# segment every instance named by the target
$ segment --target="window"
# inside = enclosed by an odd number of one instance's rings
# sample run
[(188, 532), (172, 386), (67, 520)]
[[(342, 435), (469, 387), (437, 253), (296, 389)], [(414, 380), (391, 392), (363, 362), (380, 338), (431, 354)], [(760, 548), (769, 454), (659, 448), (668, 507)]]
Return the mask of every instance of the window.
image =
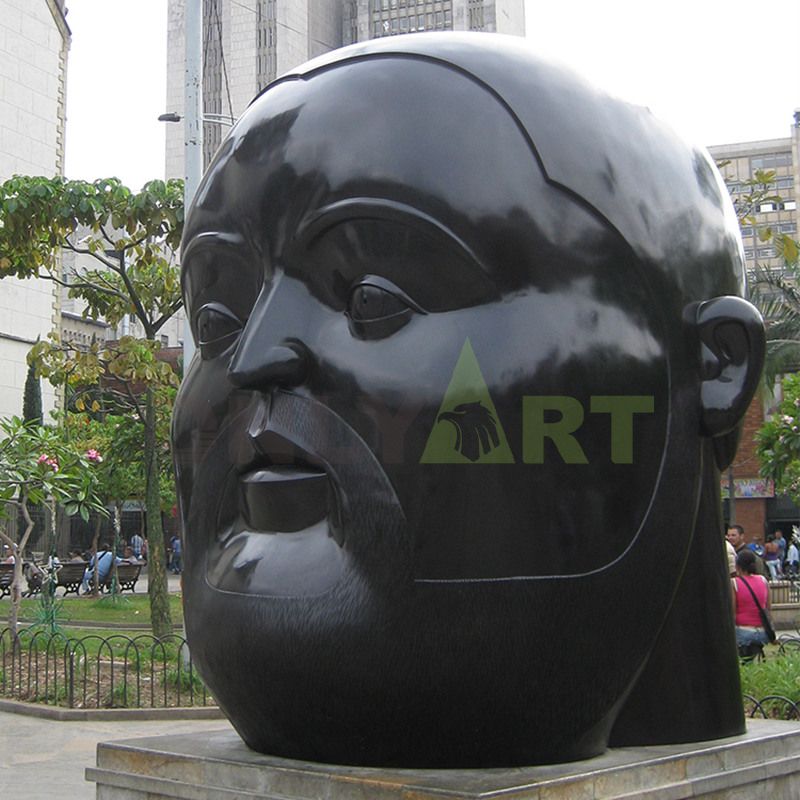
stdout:
[(751, 170), (757, 170), (773, 169), (782, 166), (791, 166), (791, 152), (776, 153), (768, 154), (751, 158)]
[(168, 335), (160, 335), (160, 340), (162, 347), (168, 347), (169, 345), (169, 339)]

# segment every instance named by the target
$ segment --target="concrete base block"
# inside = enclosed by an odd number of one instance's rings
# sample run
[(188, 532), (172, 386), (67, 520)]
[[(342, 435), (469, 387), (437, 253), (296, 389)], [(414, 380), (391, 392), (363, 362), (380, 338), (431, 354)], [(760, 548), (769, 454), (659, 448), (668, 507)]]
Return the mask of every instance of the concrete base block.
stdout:
[(615, 749), (595, 759), (567, 764), (527, 768), (476, 770), (407, 770), (347, 767), (288, 760), (258, 754), (248, 749), (233, 732), (163, 736), (99, 744), (96, 768), (87, 768), (86, 779), (97, 783), (97, 800), (254, 800), (487, 800), (492, 797), (507, 800), (672, 800), (703, 797), (707, 800), (794, 800), (800, 796), (800, 723), (751, 719), (746, 735), (723, 740), (686, 745)]

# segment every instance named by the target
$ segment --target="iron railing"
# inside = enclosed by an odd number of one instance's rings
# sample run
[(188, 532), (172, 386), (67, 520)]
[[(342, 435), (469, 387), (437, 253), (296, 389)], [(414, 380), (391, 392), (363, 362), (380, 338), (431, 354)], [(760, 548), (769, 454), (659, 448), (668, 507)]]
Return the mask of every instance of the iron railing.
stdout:
[(175, 635), (158, 638), (148, 633), (133, 636), (122, 634), (101, 635), (89, 634), (79, 638), (32, 629), (21, 630), (16, 642), (7, 627), (0, 634), (0, 695), (7, 698), (74, 708), (156, 708), (216, 705), (195, 671), (183, 637)]

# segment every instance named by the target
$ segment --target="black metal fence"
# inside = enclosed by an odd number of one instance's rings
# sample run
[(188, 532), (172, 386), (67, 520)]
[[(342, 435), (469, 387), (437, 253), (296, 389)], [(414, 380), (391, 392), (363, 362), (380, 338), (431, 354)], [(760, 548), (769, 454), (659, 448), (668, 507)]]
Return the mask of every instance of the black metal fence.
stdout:
[(747, 715), (751, 718), (757, 718), (787, 720), (800, 720), (800, 711), (798, 707), (798, 703), (782, 695), (770, 695), (760, 699), (755, 698), (749, 695), (744, 695), (744, 702)]
[(90, 634), (76, 638), (33, 629), (21, 631), (16, 644), (8, 628), (0, 632), (0, 695), (8, 698), (73, 708), (156, 708), (216, 705), (194, 669), (183, 637), (174, 635), (158, 638), (146, 633), (134, 636), (124, 634), (100, 635)]

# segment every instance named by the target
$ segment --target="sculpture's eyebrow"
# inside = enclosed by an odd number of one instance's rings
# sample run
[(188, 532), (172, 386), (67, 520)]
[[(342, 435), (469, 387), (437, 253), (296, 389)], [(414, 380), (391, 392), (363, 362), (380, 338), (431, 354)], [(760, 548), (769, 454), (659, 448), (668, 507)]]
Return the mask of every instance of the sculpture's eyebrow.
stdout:
[(466, 263), (470, 264), (480, 271), (483, 277), (488, 277), (490, 273), (471, 248), (451, 229), (430, 215), (406, 204), (383, 198), (360, 197), (345, 199), (325, 206), (307, 215), (300, 223), (293, 240), (293, 247), (309, 248), (326, 232), (342, 222), (358, 220), (385, 220), (399, 223), (427, 234), (445, 238), (463, 258)]
[(182, 263), (187, 264), (196, 253), (197, 251), (209, 248), (230, 248), (236, 250), (240, 255), (244, 255), (246, 245), (244, 237), (241, 234), (225, 232), (212, 231), (198, 234), (194, 236), (183, 249), (182, 254)]
[(197, 261), (197, 256), (204, 252), (217, 250), (229, 252), (244, 260), (248, 253), (245, 238), (240, 233), (229, 232), (211, 231), (200, 233), (193, 236), (182, 250), (181, 257), (181, 286), (184, 296), (188, 288), (186, 284), (189, 274), (194, 271), (193, 262)]

